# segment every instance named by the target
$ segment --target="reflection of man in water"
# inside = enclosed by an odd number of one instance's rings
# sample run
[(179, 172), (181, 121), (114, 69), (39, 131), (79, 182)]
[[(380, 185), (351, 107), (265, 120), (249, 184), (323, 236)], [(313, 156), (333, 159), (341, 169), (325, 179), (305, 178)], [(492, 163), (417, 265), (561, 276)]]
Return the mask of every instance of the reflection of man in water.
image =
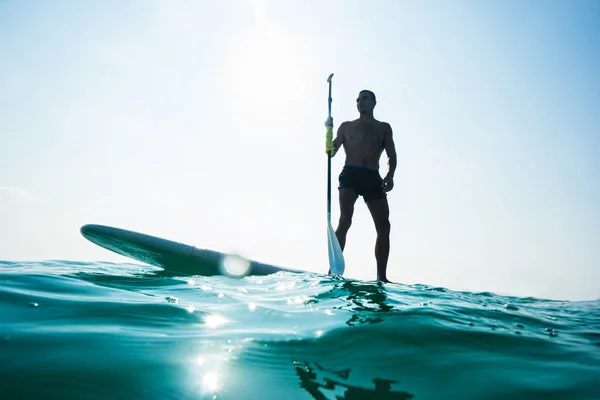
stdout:
[[(331, 372), (337, 375), (340, 375), (334, 371), (330, 371), (323, 368), (315, 362), (316, 368), (312, 368), (307, 362), (301, 363), (295, 362), (295, 366), (296, 372), (301, 381), (300, 386), (308, 392), (315, 399), (320, 400), (324, 400), (328, 398), (322, 393), (322, 389), (329, 390), (333, 390), (337, 387), (341, 387), (346, 388), (343, 397), (335, 397), (338, 399), (344, 399), (348, 400), (357, 399), (402, 400), (414, 399), (414, 395), (410, 393), (402, 391), (391, 391), (391, 384), (398, 382), (396, 381), (376, 378), (371, 381), (374, 383), (374, 389), (364, 388), (347, 384), (328, 378), (323, 378), (325, 384), (317, 383), (318, 377), (316, 371), (322, 371)], [(345, 379), (350, 371), (346, 370)]]
[(348, 296), (344, 298), (349, 301), (350, 310), (354, 311), (351, 317), (345, 324), (352, 326), (367, 323), (376, 323), (384, 321), (384, 315), (380, 314), (393, 311), (394, 307), (387, 303), (388, 298), (382, 283), (370, 284), (362, 284), (350, 281), (346, 281), (340, 287), (348, 292)]
[[(376, 120), (372, 114), (376, 103), (375, 93), (364, 89), (359, 94), (357, 99), (358, 119), (344, 122), (339, 126), (336, 137), (333, 141), (333, 156), (343, 146), (346, 155), (345, 164), (339, 176), (339, 193), (340, 215), (336, 235), (343, 251), (345, 245), (347, 233), (351, 225), (355, 203), (358, 197), (362, 196), (370, 212), (374, 222), (377, 234), (375, 249), (375, 254), (377, 265), (377, 279), (384, 282), (389, 282), (387, 278), (387, 265), (389, 254), (390, 231), (389, 210), (386, 193), (392, 190), (394, 183), (393, 179), (397, 163), (397, 157), (391, 127), (388, 123)], [(379, 173), (379, 160), (384, 149), (388, 157), (389, 169), (383, 180)]]

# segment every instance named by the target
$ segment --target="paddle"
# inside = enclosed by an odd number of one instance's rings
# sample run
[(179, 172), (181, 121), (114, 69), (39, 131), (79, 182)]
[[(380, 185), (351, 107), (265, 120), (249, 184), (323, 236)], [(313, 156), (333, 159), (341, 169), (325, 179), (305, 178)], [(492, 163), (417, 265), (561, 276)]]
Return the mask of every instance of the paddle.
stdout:
[(332, 90), (332, 79), (334, 74), (331, 73), (327, 80), (329, 86), (328, 109), (328, 117), (325, 123), (326, 129), (326, 151), (328, 159), (327, 199), (327, 225), (328, 251), (330, 272), (335, 275), (343, 275), (345, 268), (344, 257), (338, 240), (332, 225), (331, 222), (331, 159), (333, 155), (333, 120), (331, 116)]

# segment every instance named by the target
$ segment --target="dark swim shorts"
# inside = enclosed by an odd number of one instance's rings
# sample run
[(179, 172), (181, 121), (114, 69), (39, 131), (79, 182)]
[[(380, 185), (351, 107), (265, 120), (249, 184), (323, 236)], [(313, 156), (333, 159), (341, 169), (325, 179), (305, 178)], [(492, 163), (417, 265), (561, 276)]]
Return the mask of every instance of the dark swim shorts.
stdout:
[(386, 197), (382, 184), (383, 180), (380, 175), (378, 170), (366, 167), (354, 166), (350, 166), (344, 166), (339, 176), (339, 189), (344, 188), (349, 188), (354, 190), (359, 196), (363, 196), (365, 203), (367, 203), (373, 200), (382, 199)]

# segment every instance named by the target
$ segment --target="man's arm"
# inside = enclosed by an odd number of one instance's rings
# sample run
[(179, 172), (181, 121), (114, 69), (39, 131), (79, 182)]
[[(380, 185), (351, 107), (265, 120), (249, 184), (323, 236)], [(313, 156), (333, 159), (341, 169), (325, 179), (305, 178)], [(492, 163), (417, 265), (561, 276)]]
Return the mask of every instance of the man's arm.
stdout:
[(344, 140), (344, 133), (346, 126), (346, 122), (343, 122), (339, 127), (335, 138), (333, 141), (333, 147), (334, 149), (332, 157), (336, 155), (337, 152), (343, 144)]
[(388, 176), (393, 178), (396, 169), (397, 163), (397, 157), (394, 140), (393, 139), (393, 133), (390, 124), (385, 123), (385, 127), (384, 148), (388, 157)]

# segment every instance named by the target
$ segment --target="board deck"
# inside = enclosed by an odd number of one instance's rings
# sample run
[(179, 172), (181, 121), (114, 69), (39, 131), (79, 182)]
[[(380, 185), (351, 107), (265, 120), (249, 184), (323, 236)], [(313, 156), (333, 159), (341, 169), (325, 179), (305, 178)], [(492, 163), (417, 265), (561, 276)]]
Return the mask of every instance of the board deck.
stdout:
[(97, 245), (113, 252), (143, 263), (162, 268), (166, 271), (183, 274), (211, 276), (216, 275), (224, 275), (237, 277), (252, 275), (267, 275), (283, 271), (284, 272), (302, 273), (303, 271), (285, 268), (250, 260), (245, 260), (234, 255), (212, 250), (199, 248), (178, 242), (124, 229), (102, 225), (88, 224), (81, 227), (81, 234), (88, 240)]

